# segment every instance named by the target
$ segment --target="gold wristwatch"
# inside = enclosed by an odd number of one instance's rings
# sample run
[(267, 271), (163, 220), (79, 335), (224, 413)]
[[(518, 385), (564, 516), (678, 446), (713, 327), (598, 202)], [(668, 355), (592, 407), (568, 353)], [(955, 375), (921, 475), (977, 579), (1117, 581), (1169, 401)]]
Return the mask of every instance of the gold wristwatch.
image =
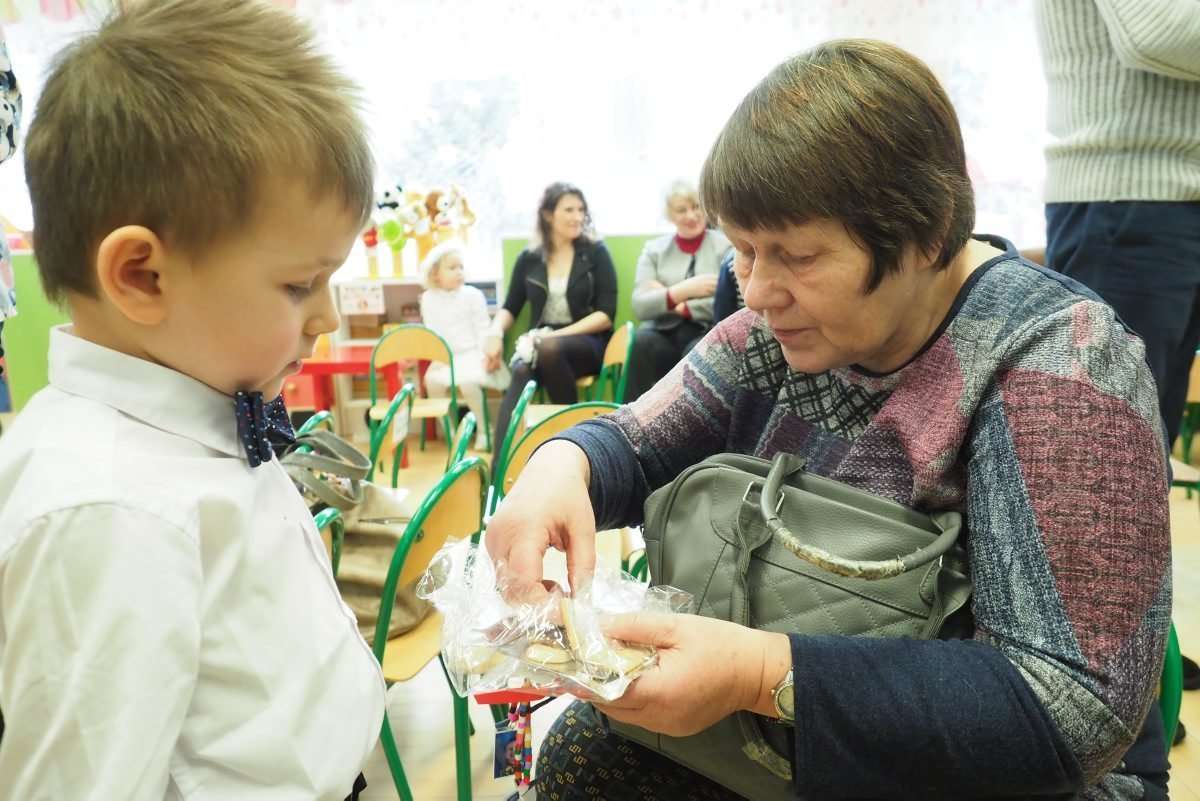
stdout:
[(794, 723), (795, 717), (794, 683), (793, 676), (793, 669), (789, 669), (783, 679), (771, 690), (771, 694), (777, 718), (786, 723)]

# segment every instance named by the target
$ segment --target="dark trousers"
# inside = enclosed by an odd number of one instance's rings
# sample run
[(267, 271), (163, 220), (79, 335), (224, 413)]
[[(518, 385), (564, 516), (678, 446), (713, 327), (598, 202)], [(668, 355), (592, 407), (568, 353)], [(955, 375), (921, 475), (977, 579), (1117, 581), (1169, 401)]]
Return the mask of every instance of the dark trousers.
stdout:
[[(591, 704), (573, 702), (549, 729), (538, 753), (537, 782), (538, 798), (550, 801), (590, 801), (601, 798), (617, 801), (652, 798), (662, 801), (739, 801), (742, 797), (660, 754), (608, 731)], [(1127, 752), (1115, 772), (1133, 778), (1142, 784), (1144, 801), (1167, 801), (1168, 763), (1160, 714), (1156, 702), (1150, 709), (1140, 737)], [(1075, 794), (1039, 796), (1046, 801), (1060, 801)]]
[(609, 732), (592, 705), (576, 701), (570, 705), (548, 730), (538, 753), (536, 786), (539, 801), (592, 801), (599, 798), (608, 801), (638, 801), (651, 798), (661, 801), (742, 801), (742, 797), (664, 756)]
[(1180, 427), (1186, 400), (1190, 369), (1200, 338), (1200, 202), (1125, 202), (1056, 203), (1046, 205), (1047, 236), (1046, 265), (1087, 285), (1113, 307), (1121, 319), (1145, 341), (1147, 361), (1157, 383), (1160, 407), (1170, 443), (1174, 441)]
[(625, 402), (635, 401), (663, 377), (689, 352), (708, 330), (706, 326), (690, 320), (682, 320), (677, 326), (664, 330), (656, 328), (653, 323), (643, 323), (636, 331), (629, 368), (629, 378), (626, 388)]
[(498, 447), (507, 431), (514, 408), (526, 383), (533, 377), (548, 395), (552, 404), (571, 404), (578, 400), (576, 381), (584, 376), (597, 374), (601, 368), (607, 335), (581, 334), (539, 340), (535, 369), (531, 369), (523, 360), (512, 365), (512, 379), (498, 410), (494, 442)]

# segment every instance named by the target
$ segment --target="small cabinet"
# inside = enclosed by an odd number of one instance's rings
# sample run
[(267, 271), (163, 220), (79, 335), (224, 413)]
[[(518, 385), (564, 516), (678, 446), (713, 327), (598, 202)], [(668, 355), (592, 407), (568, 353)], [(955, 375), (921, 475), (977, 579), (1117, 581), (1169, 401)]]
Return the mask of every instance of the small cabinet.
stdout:
[(310, 410), (315, 411), (315, 392), (313, 383), (314, 376), (297, 374), (288, 377), (285, 381), (283, 387), (283, 394), (285, 403), (289, 411)]

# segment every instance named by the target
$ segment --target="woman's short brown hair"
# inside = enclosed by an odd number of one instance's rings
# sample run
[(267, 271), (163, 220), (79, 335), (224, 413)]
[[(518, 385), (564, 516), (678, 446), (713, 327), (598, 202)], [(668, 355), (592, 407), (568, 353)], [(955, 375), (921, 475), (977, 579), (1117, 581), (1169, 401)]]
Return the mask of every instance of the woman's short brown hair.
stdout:
[(95, 296), (94, 258), (97, 246), (108, 233), (123, 225), (141, 225), (188, 253), (250, 225), (269, 176), (297, 176), (317, 198), (332, 194), (364, 222), (370, 216), (375, 167), (357, 105), (355, 88), (315, 46), (310, 28), (294, 15), (260, 0), (143, 0), (115, 13), (97, 31), (60, 52), (39, 100), (26, 142), (25, 168), (34, 214), (35, 251), (46, 292), (57, 300), (69, 292)]
[(820, 218), (837, 219), (872, 256), (872, 269), (866, 292), (874, 291), (887, 273), (898, 270), (903, 249), (912, 244), (933, 260), (936, 267), (943, 270), (967, 242), (974, 226), (974, 202), (958, 119), (941, 85), (925, 63), (898, 47), (880, 41), (852, 39), (826, 42), (777, 66), (743, 100), (720, 133), (702, 169), (700, 188), (702, 203), (710, 219), (726, 221), (746, 230), (778, 228)]

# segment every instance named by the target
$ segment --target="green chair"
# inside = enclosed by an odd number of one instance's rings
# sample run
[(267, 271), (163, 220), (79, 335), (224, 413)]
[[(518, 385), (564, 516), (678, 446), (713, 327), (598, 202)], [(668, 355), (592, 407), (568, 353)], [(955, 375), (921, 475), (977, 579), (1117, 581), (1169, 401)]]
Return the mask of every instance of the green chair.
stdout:
[(314, 517), (314, 522), (319, 532), (324, 536), (326, 529), (328, 529), (330, 538), (329, 545), (332, 573), (335, 579), (337, 577), (344, 540), (345, 523), (341, 511), (333, 507), (329, 507), (317, 513)]
[(315, 430), (323, 425), (330, 431), (333, 432), (333, 417), (331, 412), (327, 410), (322, 410), (317, 412), (307, 419), (296, 431), (296, 435), (301, 435)]
[(482, 405), (482, 412), (483, 418), (482, 422), (485, 441), (485, 450), (490, 453), (493, 447), (488, 396), (488, 387), (481, 387), (480, 390)]
[(1183, 417), (1179, 431), (1179, 437), (1182, 448), (1181, 459), (1186, 463), (1190, 464), (1192, 444), (1196, 431), (1200, 429), (1200, 351), (1198, 351), (1190, 367), (1188, 389)]
[[(566, 406), (526, 429), (520, 439), (507, 456), (503, 464), (497, 467), (493, 483), (493, 503), (497, 504), (508, 492), (536, 449), (552, 437), (577, 424), (620, 408), (619, 404), (604, 402), (586, 402)], [(514, 427), (510, 425), (510, 435)]]
[(624, 566), (625, 571), (635, 578), (645, 583), (649, 583), (650, 578), (648, 568), (648, 562), (646, 552), (643, 550), (634, 555), (631, 554), (632, 560)]
[(468, 412), (459, 423), (454, 439), (448, 452), (446, 468), (448, 470), (455, 464), (466, 457), (466, 453), (475, 435), (476, 427), (476, 419), (473, 412)]
[(1171, 749), (1179, 721), (1179, 714), (1182, 703), (1183, 686), (1183, 667), (1181, 653), (1174, 624), (1170, 627), (1159, 692), (1159, 708), (1164, 724), (1167, 751)]
[(413, 418), (416, 392), (415, 387), (407, 382), (391, 400), (369, 430), (369, 457), (372, 465), (365, 480), (372, 481), (377, 467), (381, 466), (385, 446), (390, 436), (393, 445), (392, 450), (391, 487), (397, 487), (399, 470), (404, 457), (409, 426)]
[(628, 366), (632, 357), (636, 329), (632, 322), (627, 322), (615, 330), (606, 347), (601, 369), (597, 376), (587, 376), (577, 381), (577, 386), (585, 390), (586, 399), (590, 401), (604, 401), (607, 385), (611, 383), (612, 401), (619, 404), (624, 403), (628, 376)]
[[(428, 327), (417, 324), (406, 324), (397, 327), (380, 338), (372, 352), (370, 363), (369, 392), (371, 405), (368, 415), (368, 426), (373, 433), (386, 414), (388, 407), (378, 402), (377, 371), (390, 364), (423, 361), (447, 364), (450, 375), (449, 396), (444, 398), (414, 397), (411, 414), (414, 420), (440, 419), (443, 425), (446, 442), (450, 443), (458, 417), (457, 391), (452, 352), (444, 339)], [(422, 424), (420, 442), (423, 451), (425, 440), (425, 430)]]
[(600, 375), (599, 385), (594, 395), (589, 395), (589, 400), (604, 400), (605, 381), (613, 381), (612, 401), (618, 404), (625, 402), (629, 368), (632, 359), (636, 329), (632, 322), (627, 322), (615, 332), (606, 349), (603, 366)]
[[(485, 492), (488, 486), (488, 471), (480, 457), (470, 457), (455, 463), (424, 499), (409, 522), (395, 548), (383, 588), (373, 647), (373, 651), (389, 684), (410, 679), (441, 652), (441, 614), (433, 613), (414, 629), (388, 641), (387, 635), (397, 588), (413, 581), (424, 572), (437, 552), (449, 539), (477, 538), (482, 530)], [(466, 698), (459, 697), (451, 687), (455, 735), (457, 794), (458, 801), (471, 801), (471, 778), (469, 744), (470, 723)], [(404, 801), (410, 801), (412, 795), (386, 714), (380, 738), (397, 792)]]
[(504, 465), (510, 451), (515, 445), (525, 428), (525, 418), (526, 410), (538, 389), (537, 381), (531, 379), (525, 385), (512, 412), (507, 430), (504, 434), (499, 449), (493, 454), (493, 482), (492, 487), (489, 491), (488, 508), (489, 513), (493, 511), (499, 499), (499, 488), (495, 477), (503, 473)]
[[(636, 328), (632, 322), (627, 322), (615, 330), (606, 347), (599, 373), (593, 376), (584, 376), (576, 381), (577, 390), (582, 390), (586, 401), (604, 401), (606, 393), (611, 392), (612, 401), (619, 404), (624, 402), (628, 377), (628, 366), (631, 361)], [(550, 409), (557, 410), (563, 406), (545, 404), (545, 391), (538, 391), (538, 406), (546, 406)]]

